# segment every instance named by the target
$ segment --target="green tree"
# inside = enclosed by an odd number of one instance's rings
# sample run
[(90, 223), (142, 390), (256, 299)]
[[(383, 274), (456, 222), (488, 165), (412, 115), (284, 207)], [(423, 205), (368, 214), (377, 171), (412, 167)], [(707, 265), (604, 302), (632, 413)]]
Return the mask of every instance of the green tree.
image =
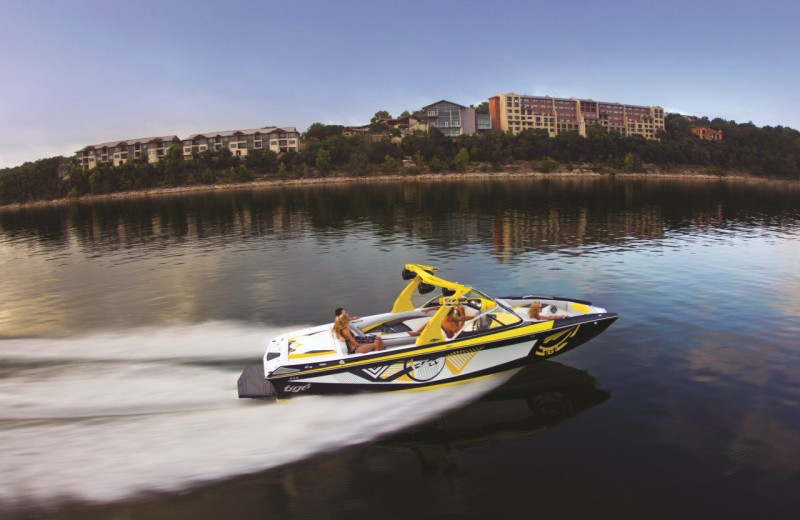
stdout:
[(368, 158), (366, 154), (361, 152), (352, 155), (347, 165), (347, 170), (352, 174), (358, 176), (363, 176), (370, 173), (370, 168)]
[(89, 192), (88, 173), (80, 166), (74, 163), (70, 168), (66, 181), (68, 194), (69, 197), (77, 197), (85, 194)]
[(549, 173), (555, 171), (558, 167), (558, 162), (550, 157), (546, 157), (542, 164), (541, 171), (544, 173)]
[(341, 135), (345, 127), (341, 125), (326, 125), (322, 123), (316, 122), (311, 124), (307, 130), (303, 135), (304, 140), (317, 141), (323, 141), (328, 138), (337, 135)]
[(315, 163), (315, 166), (318, 172), (323, 176), (329, 174), (333, 169), (333, 165), (331, 161), (331, 157), (329, 151), (323, 148), (318, 150)]
[(392, 117), (388, 111), (384, 110), (380, 110), (375, 113), (375, 115), (371, 118), (370, 123), (374, 123), (379, 121), (384, 120), (392, 119)]
[(393, 174), (399, 171), (400, 164), (398, 160), (390, 155), (386, 155), (381, 166), (381, 172), (388, 174)]
[(160, 160), (159, 165), (162, 169), (163, 175), (163, 183), (168, 186), (177, 186), (185, 184), (185, 163), (182, 150), (178, 145), (173, 144), (167, 151), (163, 158)]
[(432, 173), (438, 173), (445, 169), (446, 164), (435, 155), (429, 162), (429, 167)]
[(462, 147), (456, 155), (454, 159), (454, 170), (458, 172), (465, 172), (469, 169), (470, 159), (469, 154), (466, 148)]

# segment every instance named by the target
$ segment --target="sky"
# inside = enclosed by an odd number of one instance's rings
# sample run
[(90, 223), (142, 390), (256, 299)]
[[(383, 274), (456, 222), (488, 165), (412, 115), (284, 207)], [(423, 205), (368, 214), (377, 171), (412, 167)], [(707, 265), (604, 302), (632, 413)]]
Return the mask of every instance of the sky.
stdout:
[(585, 98), (630, 104), (662, 106), (666, 111), (800, 129), (800, 30), (800, 2), (779, 0), (562, 1), (338, 0), (253, 1), (159, 0), (115, 1), (0, 0), (0, 168), (57, 155), (70, 156), (85, 145), (166, 134), (185, 138), (194, 133), (290, 125), (303, 132), (312, 122), (360, 126), (381, 109), (395, 116), (444, 99), (464, 105), (479, 104), (499, 92)]

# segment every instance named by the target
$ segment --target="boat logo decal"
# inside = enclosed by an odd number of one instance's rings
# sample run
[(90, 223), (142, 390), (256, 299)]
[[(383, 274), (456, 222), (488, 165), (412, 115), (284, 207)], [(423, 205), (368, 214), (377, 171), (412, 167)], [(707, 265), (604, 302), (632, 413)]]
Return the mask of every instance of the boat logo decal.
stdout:
[(297, 393), (302, 392), (308, 390), (311, 386), (311, 384), (300, 385), (288, 384), (284, 387), (284, 391), (288, 393)]
[(440, 374), (445, 365), (445, 357), (440, 357), (438, 358), (427, 359), (416, 361), (412, 359), (405, 362), (405, 370), (407, 375), (414, 381), (423, 382), (430, 381)]
[[(535, 354), (538, 356), (549, 356), (557, 353), (567, 346), (570, 339), (575, 336), (580, 328), (580, 324), (575, 327), (553, 334), (544, 339)], [(547, 347), (548, 343), (558, 342), (554, 345)]]

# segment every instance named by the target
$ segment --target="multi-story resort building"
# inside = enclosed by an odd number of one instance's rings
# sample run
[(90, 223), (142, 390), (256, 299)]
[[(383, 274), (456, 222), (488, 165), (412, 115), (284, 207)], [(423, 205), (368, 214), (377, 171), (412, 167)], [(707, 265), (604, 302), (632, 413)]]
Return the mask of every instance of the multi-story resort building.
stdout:
[(299, 151), (300, 143), (300, 136), (295, 127), (267, 127), (258, 129), (215, 132), (193, 135), (183, 141), (175, 135), (117, 141), (87, 146), (76, 152), (77, 163), (87, 170), (103, 164), (122, 165), (129, 159), (135, 160), (146, 158), (148, 163), (157, 163), (173, 144), (183, 148), (184, 159), (191, 159), (193, 152), (214, 151), (226, 147), (236, 156), (246, 156), (249, 150), (270, 150), (280, 154), (290, 150)]
[(723, 134), (721, 130), (717, 130), (707, 127), (698, 127), (700, 126), (691, 128), (691, 132), (698, 136), (699, 138), (704, 140), (719, 141), (723, 140)]
[(76, 159), (79, 165), (88, 170), (103, 164), (111, 164), (116, 167), (123, 164), (129, 159), (137, 159), (146, 158), (148, 163), (157, 163), (160, 159), (173, 144), (180, 146), (181, 141), (176, 135), (170, 136), (152, 137), (110, 142), (87, 146), (76, 152)]
[(435, 103), (422, 108), (423, 114), (427, 116), (428, 128), (437, 127), (445, 136), (456, 137), (460, 135), (472, 135), (479, 132), (487, 131), (492, 129), (492, 122), (489, 114), (478, 114), (474, 107), (467, 107), (444, 100)]
[(558, 98), (522, 95), (513, 93), (503, 94), (498, 93), (489, 100), (492, 129), (496, 131), (509, 131), (515, 134), (527, 129), (544, 129), (553, 137), (564, 131), (574, 131), (585, 137), (587, 126), (598, 125), (626, 136), (641, 135), (648, 139), (656, 139), (658, 130), (664, 130), (664, 109), (657, 106), (640, 106), (571, 98)]
[(295, 127), (265, 127), (259, 129), (237, 130), (233, 131), (211, 132), (192, 135), (183, 141), (183, 152), (184, 158), (191, 158), (193, 153), (209, 150), (215, 151), (225, 148), (230, 149), (233, 155), (243, 157), (247, 155), (249, 150), (268, 150), (278, 153), (283, 153), (291, 150), (299, 152), (300, 136)]

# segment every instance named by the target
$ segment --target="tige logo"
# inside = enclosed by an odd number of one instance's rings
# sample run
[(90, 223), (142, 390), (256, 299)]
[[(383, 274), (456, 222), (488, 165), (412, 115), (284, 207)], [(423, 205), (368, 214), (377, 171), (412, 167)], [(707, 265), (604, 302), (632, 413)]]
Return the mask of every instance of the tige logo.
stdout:
[(310, 388), (311, 384), (300, 385), (296, 385), (288, 384), (284, 389), (285, 392), (292, 393), (296, 393), (304, 391)]

